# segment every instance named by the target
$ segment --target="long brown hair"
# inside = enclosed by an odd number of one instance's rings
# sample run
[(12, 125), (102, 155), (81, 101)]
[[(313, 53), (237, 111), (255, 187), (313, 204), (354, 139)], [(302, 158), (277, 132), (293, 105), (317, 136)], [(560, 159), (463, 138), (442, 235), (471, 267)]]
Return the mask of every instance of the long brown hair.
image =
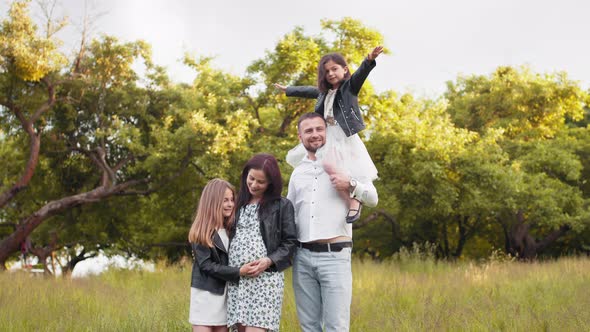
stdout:
[(247, 181), (248, 174), (251, 169), (259, 170), (263, 171), (268, 181), (268, 186), (259, 204), (258, 213), (260, 218), (267, 209), (268, 209), (273, 201), (280, 199), (283, 186), (282, 178), (279, 166), (277, 160), (272, 154), (261, 153), (253, 156), (245, 165), (242, 172), (238, 197), (237, 210), (246, 205), (251, 200), (252, 196), (248, 188)]
[[(318, 89), (323, 93), (327, 92), (332, 86), (326, 79), (326, 75), (325, 64), (330, 61), (330, 60), (344, 68), (348, 67), (347, 63), (343, 55), (339, 53), (330, 53), (323, 56), (320, 60), (318, 67), (318, 74), (317, 81)], [(350, 69), (348, 69), (344, 76), (344, 80), (351, 78)]]
[[(213, 248), (212, 236), (217, 229), (224, 228), (229, 231), (234, 221), (235, 207), (235, 201), (236, 197), (234, 187), (228, 182), (224, 180), (216, 178), (208, 182), (204, 188), (201, 195), (198, 206), (196, 216), (192, 224), (188, 237), (189, 242), (199, 244)], [(226, 189), (231, 189), (234, 202), (234, 209), (231, 215), (227, 218), (223, 216), (223, 202)]]

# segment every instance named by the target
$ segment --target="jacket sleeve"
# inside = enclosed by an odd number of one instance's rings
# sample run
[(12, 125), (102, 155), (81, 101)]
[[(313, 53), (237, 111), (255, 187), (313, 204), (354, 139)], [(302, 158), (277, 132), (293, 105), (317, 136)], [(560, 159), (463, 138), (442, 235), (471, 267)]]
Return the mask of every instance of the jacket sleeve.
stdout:
[(294, 215), (294, 208), (292, 202), (285, 198), (281, 198), (280, 219), (280, 230), (281, 240), (279, 246), (274, 252), (269, 254), (268, 256), (272, 261), (277, 271), (282, 271), (288, 268), (292, 263), (292, 258), (298, 243)]
[(351, 91), (354, 95), (358, 95), (362, 86), (367, 78), (372, 69), (376, 66), (376, 60), (369, 60), (365, 58), (358, 69), (351, 75), (350, 81)]
[(192, 248), (195, 255), (195, 260), (199, 268), (202, 272), (219, 279), (227, 281), (238, 282), (239, 280), (239, 267), (235, 267), (224, 265), (214, 261), (211, 256), (211, 250), (216, 250), (199, 244), (192, 243)]
[(285, 92), (287, 97), (299, 97), (315, 99), (319, 96), (319, 89), (316, 88), (318, 87), (310, 86), (288, 86)]

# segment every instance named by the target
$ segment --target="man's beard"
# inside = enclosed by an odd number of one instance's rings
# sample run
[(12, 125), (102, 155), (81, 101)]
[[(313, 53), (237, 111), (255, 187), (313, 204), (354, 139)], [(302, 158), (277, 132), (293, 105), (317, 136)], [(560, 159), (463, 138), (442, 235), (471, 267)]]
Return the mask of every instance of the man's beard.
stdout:
[(317, 151), (318, 150), (326, 144), (324, 143), (319, 146), (315, 147), (314, 147), (310, 144), (303, 144), (304, 148), (309, 152), (316, 153)]

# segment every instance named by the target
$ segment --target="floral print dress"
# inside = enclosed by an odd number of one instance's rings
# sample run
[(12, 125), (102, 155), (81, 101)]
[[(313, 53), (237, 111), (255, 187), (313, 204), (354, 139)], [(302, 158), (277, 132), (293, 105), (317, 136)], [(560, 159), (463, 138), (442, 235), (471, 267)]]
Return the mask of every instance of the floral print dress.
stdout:
[[(264, 272), (255, 278), (240, 277), (239, 283), (229, 283), (228, 292), (228, 326), (233, 326), (238, 323), (247, 326), (259, 327), (273, 331), (279, 330), (284, 284), (284, 274), (280, 272)], [(261, 235), (257, 204), (249, 204), (241, 208), (239, 218), (237, 222), (235, 235), (230, 245), (229, 256), (229, 265), (237, 267), (260, 258), (267, 256), (267, 251)]]

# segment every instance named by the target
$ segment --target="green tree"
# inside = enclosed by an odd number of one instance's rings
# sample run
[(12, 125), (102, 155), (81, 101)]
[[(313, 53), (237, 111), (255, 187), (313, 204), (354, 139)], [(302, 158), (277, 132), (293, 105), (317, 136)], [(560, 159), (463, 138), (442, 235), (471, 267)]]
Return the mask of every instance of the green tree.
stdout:
[(492, 128), (501, 130), (503, 138), (498, 142), (510, 158), (504, 173), (507, 181), (498, 181), (502, 186), (501, 195), (497, 201), (503, 203), (499, 209), (494, 209), (495, 218), (503, 229), (507, 251), (524, 259), (534, 258), (572, 228), (579, 232), (587, 226), (587, 199), (579, 188), (582, 165), (567, 140), (568, 122), (582, 119), (587, 96), (575, 82), (569, 80), (565, 74), (547, 75), (535, 74), (525, 68), (520, 70), (509, 67), (500, 67), (490, 76), (460, 77), (456, 83), (450, 83), (446, 96), (449, 101), (449, 112), (457, 125), (476, 131), (485, 136), (489, 134)]
[[(48, 139), (48, 144), (35, 156), (43, 166), (44, 177), (35, 182), (36, 188), (31, 188), (5, 208), (3, 213), (17, 225), (15, 231), (0, 241), (0, 261), (2, 267), (11, 254), (19, 250), (19, 245), (50, 217), (61, 219), (51, 231), (56, 232), (58, 241), (52, 246), (73, 245), (69, 236), (79, 230), (80, 223), (89, 223), (84, 227), (85, 233), (100, 232), (99, 222), (82, 217), (65, 217), (76, 207), (102, 201), (108, 198), (149, 195), (171, 184), (180, 183), (179, 177), (186, 177), (187, 169), (205, 179), (226, 174), (225, 166), (232, 164), (231, 156), (240, 149), (250, 130), (249, 123), (241, 110), (232, 108), (229, 101), (221, 111), (209, 99), (186, 103), (186, 86), (172, 87), (163, 70), (152, 63), (149, 46), (143, 42), (121, 43), (114, 37), (103, 37), (88, 44), (70, 63), (32, 83), (19, 76), (17, 67), (5, 67), (2, 99), (8, 101), (2, 114), (7, 134), (2, 140), (13, 142), (18, 151), (15, 155), (22, 156), (24, 129), (16, 126), (20, 116), (13, 110), (32, 109), (43, 116), (28, 122), (40, 124), (35, 134), (40, 137), (42, 132)], [(30, 105), (46, 105), (41, 88), (48, 75), (60, 83), (60, 90), (52, 90), (51, 109), (46, 106), (31, 107)], [(206, 77), (210, 71), (204, 63), (198, 79), (213, 87), (217, 77)], [(146, 75), (142, 78), (133, 69), (133, 64), (141, 60), (146, 68)], [(95, 241), (84, 248), (115, 243), (117, 239), (111, 239), (105, 244), (97, 234)], [(132, 209), (142, 205), (130, 205), (128, 209), (117, 211), (123, 216), (137, 214)], [(102, 205), (104, 215), (114, 215), (108, 210), (123, 204)], [(39, 247), (44, 248), (43, 239), (48, 240), (48, 235), (38, 234)], [(182, 189), (197, 184), (183, 182)], [(35, 91), (26, 91), (26, 87), (35, 87)], [(203, 88), (204, 91), (213, 92), (213, 88)], [(231, 87), (227, 93), (232, 93), (237, 88)], [(134, 220), (120, 218), (126, 223)], [(23, 93), (14, 96), (15, 90)]]
[[(56, 74), (65, 64), (65, 58), (57, 49), (58, 45), (52, 38), (52, 34), (58, 31), (62, 24), (47, 33), (47, 37), (40, 36), (35, 25), (29, 17), (28, 8), (29, 1), (14, 1), (9, 9), (8, 18), (3, 21), (0, 27), (0, 90), (2, 91), (0, 117), (4, 129), (9, 136), (17, 125), (29, 138), (28, 160), (20, 176), (15, 176), (17, 172), (13, 169), (5, 174), (0, 195), (0, 208), (3, 207), (28, 185), (37, 167), (41, 142), (41, 135), (44, 127), (43, 116), (57, 103), (56, 90), (60, 84)], [(10, 154), (19, 159), (23, 157), (9, 151), (2, 151)], [(10, 137), (2, 139), (11, 141)]]
[(513, 139), (521, 139), (525, 140), (551, 138), (555, 136), (557, 132), (564, 130), (567, 119), (580, 120), (584, 114), (584, 102), (587, 96), (577, 83), (568, 79), (566, 73), (550, 74), (537, 74), (526, 68), (500, 67), (490, 76), (478, 75), (459, 77), (456, 82), (449, 82), (447, 91), (445, 95), (449, 102), (449, 111), (455, 123), (460, 127), (483, 133), (488, 128), (502, 128), (506, 137)]
[[(488, 169), (503, 157), (494, 139), (482, 140), (477, 133), (455, 127), (446, 112), (446, 104), (442, 101), (433, 101), (417, 99), (405, 94), (399, 98), (389, 91), (375, 99), (372, 115), (374, 124), (367, 144), (383, 180), (377, 182), (381, 209), (374, 216), (381, 215), (386, 222), (374, 224), (377, 228), (388, 227), (396, 239), (388, 242), (395, 247), (374, 246), (373, 250), (383, 251), (387, 255), (397, 250), (401, 245), (408, 246), (413, 242), (426, 243), (437, 243), (439, 254), (446, 257), (460, 256), (467, 240), (476, 234), (486, 218), (486, 202), (491, 200), (492, 191), (483, 189), (477, 185), (486, 172), (488, 177), (494, 174)], [(360, 231), (361, 236), (370, 236), (376, 232), (367, 231)]]

